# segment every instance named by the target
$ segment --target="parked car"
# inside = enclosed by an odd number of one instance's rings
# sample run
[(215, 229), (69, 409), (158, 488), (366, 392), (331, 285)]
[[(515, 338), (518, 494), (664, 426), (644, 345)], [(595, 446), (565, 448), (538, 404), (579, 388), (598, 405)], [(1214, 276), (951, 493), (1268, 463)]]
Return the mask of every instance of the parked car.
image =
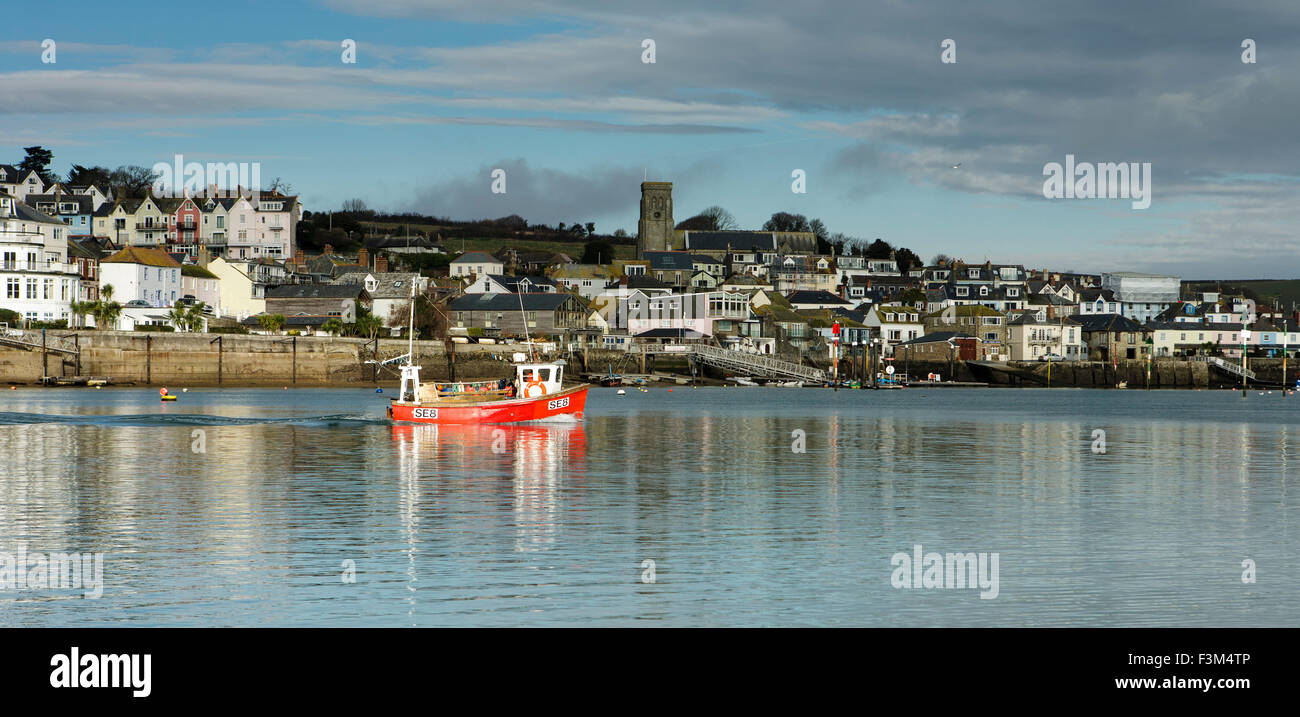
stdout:
[(1064, 357), (1058, 354), (1053, 353), (1049, 353), (1039, 357), (1039, 362), (1056, 361), (1063, 361), (1066, 359)]
[(147, 308), (151, 306), (147, 301), (141, 300), (131, 300), (125, 303), (124, 307), (142, 307)]

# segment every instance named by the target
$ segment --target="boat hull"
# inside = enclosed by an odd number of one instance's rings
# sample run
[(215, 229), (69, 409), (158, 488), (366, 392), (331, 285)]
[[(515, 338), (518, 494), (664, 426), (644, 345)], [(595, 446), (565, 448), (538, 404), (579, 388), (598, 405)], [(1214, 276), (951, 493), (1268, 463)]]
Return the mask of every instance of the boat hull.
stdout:
[(393, 401), (388, 408), (388, 417), (395, 422), (450, 424), (516, 423), (521, 422), (555, 420), (581, 421), (589, 386), (585, 385), (548, 395), (474, 403), (434, 402), (417, 405), (409, 402)]

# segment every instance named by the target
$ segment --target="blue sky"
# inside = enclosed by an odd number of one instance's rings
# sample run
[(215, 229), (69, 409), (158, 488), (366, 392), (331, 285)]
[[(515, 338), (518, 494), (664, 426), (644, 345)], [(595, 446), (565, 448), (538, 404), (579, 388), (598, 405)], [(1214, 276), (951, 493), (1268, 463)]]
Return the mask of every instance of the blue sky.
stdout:
[[(0, 161), (17, 163), (25, 145), (52, 148), (59, 174), (72, 165), (154, 164), (182, 153), (188, 161), (261, 162), (263, 179), (282, 176), (314, 211), (357, 197), (380, 210), (415, 210), (464, 220), (517, 213), (534, 222), (595, 222), (599, 231), (635, 230), (640, 179), (674, 181), (677, 220), (715, 203), (730, 209), (744, 228), (758, 228), (773, 211), (790, 211), (821, 218), (832, 231), (907, 246), (928, 259), (936, 253), (1076, 271), (1145, 270), (1208, 278), (1295, 277), (1300, 266), (1295, 195), (1300, 17), (1293, 3), (1265, 1), (1242, 9), (1229, 2), (1088, 3), (1088, 7), (1017, 2), (735, 3), (484, 0), (471, 4), (437, 0), (325, 0), (211, 5), (66, 2), (55, 12), (11, 14), (0, 31)], [(1082, 162), (1152, 162), (1152, 207), (1134, 211), (1127, 200), (1050, 200), (1042, 197), (1043, 167), (1072, 153)], [(507, 169), (507, 193), (491, 194), (491, 170)], [(357, 63), (340, 62), (345, 37), (357, 41)], [(792, 170), (807, 172), (807, 193), (791, 193)], [(41, 40), (56, 41), (56, 63), (41, 63)], [(956, 63), (941, 63), (941, 41), (956, 40)], [(1242, 39), (1257, 43), (1257, 62), (1242, 63)], [(656, 63), (642, 63), (645, 38), (655, 40)]]

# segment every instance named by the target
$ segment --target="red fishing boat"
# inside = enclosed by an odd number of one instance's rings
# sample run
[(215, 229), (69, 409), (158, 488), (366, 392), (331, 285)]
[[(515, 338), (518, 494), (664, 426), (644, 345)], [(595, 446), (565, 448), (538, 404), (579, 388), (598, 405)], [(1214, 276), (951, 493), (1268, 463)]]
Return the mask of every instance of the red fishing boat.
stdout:
[(393, 399), (388, 408), (388, 417), (395, 421), (422, 423), (509, 423), (550, 420), (581, 421), (589, 385), (581, 384), (565, 388), (563, 384), (564, 360), (553, 362), (515, 361), (513, 379), (487, 382), (421, 383), (419, 379), (420, 367), (408, 364), (401, 367), (402, 377), (398, 397)]
[(398, 397), (392, 400), (387, 410), (388, 419), (399, 422), (446, 424), (489, 424), (540, 421), (578, 421), (582, 418), (589, 385), (584, 383), (565, 388), (563, 382), (565, 361), (543, 362), (532, 361), (533, 343), (528, 341), (529, 354), (514, 353), (514, 376), (491, 382), (420, 383), (420, 366), (413, 365), (414, 320), (416, 293), (413, 281), (406, 364), (401, 367), (401, 381)]

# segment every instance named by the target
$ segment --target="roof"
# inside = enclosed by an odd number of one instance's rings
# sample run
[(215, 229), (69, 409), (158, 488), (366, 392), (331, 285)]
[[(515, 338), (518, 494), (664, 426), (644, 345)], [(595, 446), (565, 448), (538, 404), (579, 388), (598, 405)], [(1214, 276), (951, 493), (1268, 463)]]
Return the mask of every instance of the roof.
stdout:
[(846, 306), (851, 306), (852, 302), (847, 301), (839, 296), (824, 290), (798, 290), (788, 293), (785, 297), (792, 305), (803, 304), (822, 304), (829, 303), (840, 304)]
[(35, 207), (38, 202), (75, 203), (78, 209), (71, 213), (80, 214), (92, 214), (94, 210), (93, 205), (93, 197), (87, 195), (71, 194), (42, 194), (40, 195), (27, 195), (24, 200), (29, 205)]
[(552, 269), (551, 274), (553, 277), (574, 279), (585, 278), (606, 278), (606, 273), (604, 267), (598, 264), (576, 264), (565, 264), (559, 265)]
[(946, 316), (967, 317), (978, 316), (991, 316), (1002, 317), (1004, 314), (990, 307), (983, 305), (959, 305), (949, 307), (940, 311), (934, 312), (926, 316), (927, 319), (936, 317), (943, 318)]
[(1148, 329), (1128, 318), (1117, 314), (1094, 314), (1092, 315), (1080, 315), (1073, 317), (1074, 321), (1082, 326), (1084, 332), (1108, 331), (1115, 332), (1136, 332), (1147, 331)]
[(468, 251), (450, 263), (468, 263), (472, 262), (485, 263), (502, 263), (501, 260), (494, 257), (484, 252), (476, 251)]
[(451, 301), (449, 307), (452, 311), (494, 311), (503, 313), (511, 311), (555, 311), (567, 302), (574, 299), (573, 295), (566, 293), (543, 293), (497, 294), (466, 294)]
[(129, 246), (101, 260), (101, 263), (117, 263), (136, 264), (161, 267), (180, 267), (179, 263), (161, 249), (150, 248), (135, 246)]
[(187, 276), (214, 279), (220, 279), (217, 275), (206, 269), (197, 265), (189, 264), (185, 264), (181, 266), (183, 276)]
[(687, 251), (644, 251), (642, 254), (643, 258), (649, 261), (651, 270), (667, 271), (678, 270), (693, 270), (693, 256)]
[(20, 219), (40, 223), (51, 224), (55, 224), (66, 227), (66, 223), (61, 220), (44, 213), (22, 202), (14, 202), (14, 214)]
[(1038, 310), (1031, 309), (1012, 312), (1015, 315), (1007, 321), (1007, 325), (1044, 325), (1059, 326), (1068, 325), (1072, 326), (1080, 324), (1073, 317), (1067, 317), (1047, 318), (1044, 312), (1042, 320), (1037, 316), (1045, 310), (1039, 309)]
[(418, 280), (419, 275), (415, 273), (399, 272), (350, 272), (339, 275), (332, 283), (343, 285), (353, 285), (364, 286), (366, 277), (373, 277), (377, 283), (376, 287), (372, 290), (368, 290), (368, 294), (375, 299), (411, 298), (411, 285)]
[(268, 299), (306, 298), (313, 299), (336, 299), (355, 298), (364, 293), (364, 287), (356, 284), (297, 284), (293, 285), (284, 285), (268, 290), (265, 295)]
[(80, 258), (99, 259), (106, 254), (99, 249), (98, 245), (92, 240), (85, 240), (85, 241), (69, 238), (67, 241), (68, 248), (67, 253), (69, 258)]

